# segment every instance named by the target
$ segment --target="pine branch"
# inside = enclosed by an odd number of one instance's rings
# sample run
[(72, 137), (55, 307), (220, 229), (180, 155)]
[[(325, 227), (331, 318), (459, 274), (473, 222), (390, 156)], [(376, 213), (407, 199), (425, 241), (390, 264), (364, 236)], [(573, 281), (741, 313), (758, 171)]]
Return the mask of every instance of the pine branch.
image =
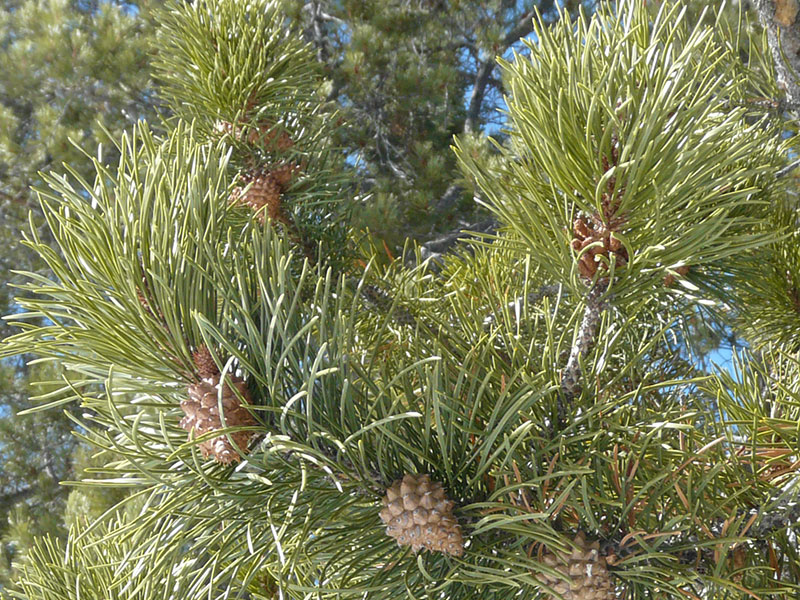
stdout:
[(456, 244), (460, 240), (478, 237), (474, 234), (483, 234), (490, 235), (496, 232), (500, 222), (493, 218), (489, 218), (472, 224), (465, 224), (458, 227), (458, 228), (433, 239), (421, 245), (420, 252), (423, 259), (431, 259), (438, 262), (442, 262), (442, 255), (450, 251)]
[(436, 203), (433, 210), (435, 214), (439, 214), (447, 212), (457, 201), (459, 197), (463, 192), (463, 187), (456, 183), (452, 183), (445, 191), (441, 198)]
[[(492, 76), (497, 65), (494, 55), (480, 62), (474, 79), (469, 101), (464, 129), (465, 133), (475, 133), (480, 131), (480, 115), (487, 89), (492, 80)], [(536, 11), (531, 10), (526, 12), (506, 34), (496, 50), (496, 54), (501, 55), (513, 44), (533, 31), (533, 21)], [(539, 13), (545, 13), (552, 9), (554, 2), (550, 0), (546, 0), (539, 5)]]
[[(328, 60), (330, 52), (329, 43), (324, 28), (323, 21), (327, 20), (329, 21), (334, 18), (322, 12), (322, 7), (318, 1), (313, 1), (304, 6), (303, 9), (311, 12), (313, 44), (317, 50), (317, 59), (323, 64)], [(340, 20), (336, 21), (341, 24)]]
[(770, 508), (769, 512), (764, 513), (762, 508), (751, 510), (750, 515), (763, 513), (761, 520), (749, 531), (749, 535), (754, 538), (760, 540), (766, 540), (779, 530), (792, 529), (796, 530), (800, 524), (800, 502), (790, 502), (776, 507)]
[(778, 171), (775, 176), (777, 178), (782, 178), (788, 175), (796, 168), (800, 165), (800, 159), (794, 161), (788, 165), (784, 168)]
[(755, 4), (761, 22), (767, 32), (767, 41), (772, 54), (775, 65), (778, 83), (786, 92), (786, 98), (789, 108), (796, 110), (800, 107), (800, 83), (797, 78), (800, 73), (800, 24), (797, 19), (800, 9), (797, 0), (757, 0)]
[(579, 382), (581, 375), (580, 361), (593, 347), (602, 312), (606, 306), (602, 299), (607, 287), (607, 283), (597, 282), (586, 296), (586, 303), (582, 320), (566, 366), (562, 372), (561, 381), (562, 401), (566, 404), (570, 403), (580, 391)]
[(480, 129), (479, 117), (488, 84), (496, 65), (493, 57), (483, 61), (476, 74), (470, 99), (464, 129), (465, 133), (477, 133)]

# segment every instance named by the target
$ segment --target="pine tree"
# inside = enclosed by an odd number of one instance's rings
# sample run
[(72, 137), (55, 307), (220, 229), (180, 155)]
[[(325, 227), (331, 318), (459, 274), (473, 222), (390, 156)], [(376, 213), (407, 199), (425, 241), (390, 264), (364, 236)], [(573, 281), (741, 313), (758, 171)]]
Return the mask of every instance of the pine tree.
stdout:
[[(495, 56), (510, 53), (532, 29), (532, 16), (537, 8), (550, 23), (560, 15), (552, 0), (461, 0), (454, 2), (423, 0), (389, 0), (379, 3), (362, 0), (284, 0), (287, 13), (301, 25), (304, 38), (311, 43), (326, 80), (326, 98), (340, 108), (346, 124), (337, 134), (337, 140), (358, 168), (353, 177), (362, 199), (354, 216), (356, 223), (366, 225), (377, 239), (394, 251), (402, 249), (406, 237), (441, 245), (442, 236), (466, 225), (492, 225), (487, 215), (472, 200), (475, 191), (461, 175), (450, 147), (454, 134), (479, 144), (481, 130), (500, 128), (503, 89)], [(561, 4), (573, 12), (580, 3), (572, 0)]]
[[(800, 591), (800, 560), (796, 545), (800, 359), (798, 349), (796, 206), (788, 173), (797, 150), (791, 113), (782, 108), (768, 37), (711, 13), (691, 22), (679, 3), (647, 7), (632, 0), (548, 25), (538, 14), (524, 52), (500, 62), (508, 94), (507, 140), (494, 142), (494, 155), (459, 140), (456, 158), (502, 228), (435, 264), (380, 263), (347, 227), (350, 188), (346, 153), (336, 146), (341, 116), (327, 112), (326, 93), (310, 48), (272, 0), (199, 0), (172, 4), (162, 17), (158, 73), (174, 116), (161, 134), (143, 122), (121, 137), (117, 165), (95, 161), (96, 179), (50, 174), (39, 197), (59, 255), (33, 229), (27, 242), (47, 263), (56, 279), (30, 276), (24, 313), (11, 318), (23, 329), (3, 344), (3, 357), (31, 351), (66, 370), (64, 392), (83, 406), (82, 434), (108, 456), (90, 483), (138, 489), (114, 513), (75, 527), (67, 544), (46, 537), (36, 544), (11, 597), (41, 600), (92, 598), (523, 598), (596, 599), (792, 597)], [(751, 342), (732, 375), (701, 376), (678, 346), (699, 306), (736, 327)]]

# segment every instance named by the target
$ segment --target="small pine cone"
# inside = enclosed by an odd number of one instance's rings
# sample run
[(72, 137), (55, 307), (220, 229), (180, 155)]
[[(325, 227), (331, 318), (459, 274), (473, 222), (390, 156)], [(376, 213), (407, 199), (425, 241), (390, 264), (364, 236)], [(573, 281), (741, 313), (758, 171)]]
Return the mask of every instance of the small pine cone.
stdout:
[(447, 499), (441, 483), (432, 482), (428, 474), (416, 475), (406, 474), (402, 480), (398, 480), (389, 488), (382, 502), (384, 507), (380, 512), (380, 518), (387, 526), (386, 531), (388, 535), (396, 539), (400, 546), (411, 546), (415, 553), (423, 548), (456, 556), (462, 556), (464, 548), (461, 530), (452, 512), (453, 502)]
[[(250, 206), (257, 214), (260, 221), (265, 222), (267, 216), (274, 221), (283, 221), (284, 219), (281, 201), (281, 186), (277, 179), (268, 171), (261, 171), (254, 174), (248, 174), (242, 177), (243, 186), (235, 188), (231, 195), (231, 202)], [(263, 210), (266, 206), (266, 214)]]
[(300, 167), (291, 163), (285, 163), (280, 165), (272, 167), (270, 170), (271, 175), (282, 188), (286, 188), (300, 169)]
[[(218, 396), (220, 388), (220, 377), (216, 375), (205, 379), (188, 387), (188, 398), (182, 401), (180, 405), (185, 415), (179, 425), (197, 437), (223, 428), (220, 414)], [(222, 388), (222, 406), (227, 427), (256, 426), (256, 421), (242, 404), (240, 397), (244, 398), (246, 405), (251, 403), (250, 395), (245, 383), (239, 378), (228, 376)], [(227, 465), (242, 459), (228, 437), (232, 439), (241, 451), (246, 453), (249, 440), (252, 435), (251, 431), (239, 431), (206, 440), (198, 445), (205, 458), (212, 456), (219, 462)]]
[(587, 238), (591, 237), (593, 232), (589, 229), (590, 225), (585, 219), (581, 217), (577, 217), (573, 224), (573, 230), (575, 234), (577, 240), (584, 240)]
[(594, 256), (590, 252), (586, 252), (581, 257), (578, 263), (578, 269), (581, 276), (587, 279), (592, 279), (594, 276), (598, 268), (598, 263), (594, 260)]
[(577, 216), (573, 222), (573, 237), (570, 241), (570, 245), (577, 254), (585, 249), (578, 262), (577, 267), (581, 276), (586, 279), (592, 279), (599, 269), (606, 269), (606, 263), (598, 257), (604, 257), (610, 260), (613, 254), (617, 268), (625, 267), (629, 261), (628, 251), (621, 242), (614, 234), (616, 228), (624, 223), (624, 219), (613, 217), (608, 225), (596, 214), (587, 219), (582, 216)]
[(219, 375), (219, 370), (209, 350), (205, 345), (201, 345), (192, 355), (193, 361), (197, 370), (197, 372), (201, 379), (209, 379)]
[(295, 144), (285, 130), (276, 130), (273, 126), (268, 123), (264, 123), (254, 129), (251, 129), (248, 135), (248, 140), (250, 144), (262, 146), (272, 151), (285, 152), (291, 149)]
[[(583, 532), (578, 532), (573, 541), (573, 549), (570, 554), (558, 556), (546, 551), (541, 561), (547, 566), (566, 576), (569, 582), (559, 577), (543, 573), (536, 574), (539, 580), (559, 594), (562, 600), (616, 600), (615, 587), (608, 572), (606, 559), (599, 554), (599, 542), (587, 543)], [(559, 596), (551, 595), (548, 599), (557, 600)]]

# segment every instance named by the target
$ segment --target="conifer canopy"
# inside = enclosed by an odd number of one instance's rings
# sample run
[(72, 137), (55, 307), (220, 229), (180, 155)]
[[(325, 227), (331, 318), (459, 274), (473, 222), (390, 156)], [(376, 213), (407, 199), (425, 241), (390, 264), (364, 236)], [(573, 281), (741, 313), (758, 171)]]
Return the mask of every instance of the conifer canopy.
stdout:
[(130, 487), (132, 495), (100, 519), (75, 528), (67, 541), (41, 539), (23, 565), (16, 598), (137, 600), (251, 598), (610, 599), (792, 597), (800, 590), (796, 527), (799, 362), (785, 329), (798, 324), (798, 309), (785, 301), (759, 314), (773, 326), (736, 360), (733, 376), (703, 376), (680, 346), (692, 320), (709, 311), (737, 327), (736, 303), (774, 292), (774, 269), (758, 279), (756, 263), (797, 258), (784, 249), (794, 208), (784, 171), (797, 149), (788, 117), (753, 99), (757, 90), (778, 92), (761, 37), (725, 25), (721, 12), (691, 19), (680, 4), (625, 1), (549, 25), (539, 16), (524, 51), (501, 63), (508, 94), (507, 135), (490, 153), (457, 139), (456, 153), (481, 202), (502, 222), (498, 232), (474, 239), (442, 262), (383, 260), (348, 221), (353, 165), (335, 144), (343, 121), (325, 104), (321, 76), (278, 1), (203, 0), (171, 3), (163, 12), (158, 73), (173, 114), (160, 125), (141, 123), (118, 140), (119, 163), (96, 162), (91, 182), (73, 170), (47, 177), (38, 195), (57, 249), (32, 231), (26, 243), (49, 264), (53, 279), (29, 273), (22, 313), (9, 317), (21, 330), (0, 346), (0, 358), (31, 352), (66, 369), (60, 396), (42, 398), (39, 410), (80, 402), (79, 435), (110, 457), (83, 484)]

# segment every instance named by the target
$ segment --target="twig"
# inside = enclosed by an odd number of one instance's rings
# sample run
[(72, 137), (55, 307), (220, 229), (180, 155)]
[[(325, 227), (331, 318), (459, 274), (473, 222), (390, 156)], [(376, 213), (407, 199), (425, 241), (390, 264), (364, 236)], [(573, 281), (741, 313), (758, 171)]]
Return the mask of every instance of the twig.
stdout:
[(779, 86), (785, 90), (788, 102), (793, 107), (800, 105), (800, 87), (797, 80), (797, 73), (800, 73), (800, 30), (797, 26), (798, 22), (798, 12), (794, 3), (775, 0), (756, 0), (756, 9), (761, 22), (767, 33), (767, 42), (773, 56)]
[(559, 413), (565, 413), (566, 405), (573, 400), (580, 390), (579, 383), (581, 375), (580, 361), (592, 348), (600, 321), (601, 314), (605, 307), (605, 303), (602, 299), (608, 284), (604, 282), (597, 282), (586, 296), (586, 303), (582, 320), (566, 366), (562, 372), (561, 381), (561, 396), (559, 406)]
[[(464, 129), (464, 133), (473, 133), (480, 130), (480, 115), (487, 89), (493, 79), (492, 75), (497, 65), (495, 61), (495, 54), (501, 54), (508, 48), (533, 31), (533, 20), (535, 12), (531, 9), (521, 16), (510, 30), (508, 30), (500, 42), (499, 46), (492, 55), (479, 62), (472, 85), (472, 89), (468, 104)], [(540, 3), (539, 9), (542, 14), (549, 12), (555, 3), (551, 0)]]
[(798, 159), (788, 165), (777, 172), (775, 176), (777, 179), (782, 178), (788, 175), (792, 171), (800, 165), (800, 159)]
[[(754, 525), (740, 534), (741, 537), (748, 537), (757, 543), (769, 541), (777, 531), (791, 529), (797, 531), (800, 524), (800, 502), (788, 502), (776, 508), (771, 508), (766, 512), (768, 504), (754, 508), (747, 512), (740, 512), (739, 516), (750, 516), (751, 520), (761, 514), (761, 520)], [(717, 562), (709, 545), (692, 549), (685, 549), (679, 552), (678, 558), (682, 564), (698, 563), (701, 559), (710, 562)], [(604, 546), (618, 556), (624, 557), (634, 551), (615, 539), (604, 540)], [(710, 529), (708, 533), (712, 536), (725, 537), (725, 519), (719, 518), (710, 523)], [(673, 542), (679, 546), (684, 545), (687, 541), (697, 543), (697, 539), (693, 535), (686, 538), (681, 535)], [(661, 552), (669, 553), (672, 543), (661, 548)], [(698, 572), (704, 572), (701, 567)]]
[(428, 241), (420, 246), (420, 255), (424, 260), (431, 259), (437, 262), (442, 262), (442, 255), (448, 252), (460, 241), (465, 239), (476, 238), (483, 234), (490, 235), (496, 232), (500, 224), (493, 218), (489, 218), (472, 224), (463, 224), (456, 229)]
[(461, 195), (464, 192), (463, 187), (456, 183), (452, 183), (448, 187), (440, 199), (436, 203), (433, 209), (434, 214), (439, 214), (447, 212), (455, 205)]
[[(800, 524), (800, 503), (796, 502), (791, 502), (772, 508), (767, 512), (762, 515), (760, 520), (750, 529), (749, 536), (758, 540), (767, 540), (778, 530), (784, 530), (790, 528), (797, 529)], [(757, 515), (763, 513), (763, 508), (750, 510), (750, 514)]]

